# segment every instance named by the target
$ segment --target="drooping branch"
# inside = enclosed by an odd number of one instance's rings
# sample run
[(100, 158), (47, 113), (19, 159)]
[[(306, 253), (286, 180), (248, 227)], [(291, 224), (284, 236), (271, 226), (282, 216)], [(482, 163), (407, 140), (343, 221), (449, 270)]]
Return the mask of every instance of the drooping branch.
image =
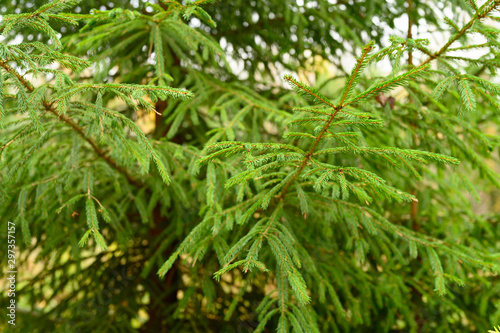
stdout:
[[(118, 165), (116, 161), (106, 154), (104, 150), (100, 148), (94, 140), (86, 135), (84, 129), (76, 123), (70, 118), (62, 114), (60, 114), (55, 110), (50, 102), (44, 100), (43, 105), (46, 110), (56, 116), (61, 121), (68, 125), (86, 141), (88, 142), (98, 156), (102, 158), (107, 164), (120, 173), (125, 176), (125, 177), (129, 183), (136, 187), (141, 187), (144, 185), (132, 176), (128, 171), (119, 165)], [(33, 85), (4, 61), (0, 61), (0, 66), (4, 68), (8, 72), (16, 77), (17, 79), (30, 93), (34, 91)]]

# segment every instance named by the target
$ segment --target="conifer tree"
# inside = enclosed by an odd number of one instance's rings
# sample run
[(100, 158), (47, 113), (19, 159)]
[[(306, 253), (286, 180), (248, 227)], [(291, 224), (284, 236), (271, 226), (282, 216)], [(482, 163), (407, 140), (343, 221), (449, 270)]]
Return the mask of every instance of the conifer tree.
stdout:
[[(205, 1), (162, 0), (154, 2), (56, 0), (4, 3), (0, 28), (0, 223), (5, 237), (8, 221), (15, 221), (18, 231), (17, 329), (21, 332), (417, 332), (485, 331), (500, 323), (499, 243), (500, 225), (494, 202), (500, 186), (498, 168), (500, 92), (497, 72), (500, 65), (500, 0), (423, 2), (415, 0), (379, 1)], [(425, 39), (424, 31), (437, 31), (446, 38)], [(4, 269), (7, 248), (0, 249)], [(9, 300), (2, 292), (2, 309)], [(405, 28), (394, 23), (405, 18)], [(12, 329), (2, 321), (2, 330)]]

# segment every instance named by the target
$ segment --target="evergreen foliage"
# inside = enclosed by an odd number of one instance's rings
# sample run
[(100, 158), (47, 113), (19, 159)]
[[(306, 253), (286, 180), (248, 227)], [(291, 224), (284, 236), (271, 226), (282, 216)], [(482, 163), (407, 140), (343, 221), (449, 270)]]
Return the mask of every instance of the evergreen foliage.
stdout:
[[(486, 209), (478, 201), (494, 201), (500, 187), (498, 170), (500, 91), (497, 72), (500, 65), (500, 0), (423, 2), (416, 0), (379, 1), (289, 1), (267, 0), (218, 2), (213, 0), (152, 2), (55, 0), (3, 3), (0, 49), (0, 220), (5, 235), (8, 220), (18, 225), (18, 328), (20, 332), (422, 332), (485, 331), (500, 323), (500, 224), (495, 201)], [(447, 35), (442, 43), (414, 37), (416, 23)], [(406, 15), (408, 26), (400, 30), (394, 19)], [(396, 35), (386, 36), (386, 28), (392, 28)], [(353, 58), (351, 67), (340, 60)], [(7, 300), (4, 292), (0, 301), (3, 308)], [(444, 17), (451, 7), (455, 17)], [(335, 69), (325, 77), (327, 65)]]

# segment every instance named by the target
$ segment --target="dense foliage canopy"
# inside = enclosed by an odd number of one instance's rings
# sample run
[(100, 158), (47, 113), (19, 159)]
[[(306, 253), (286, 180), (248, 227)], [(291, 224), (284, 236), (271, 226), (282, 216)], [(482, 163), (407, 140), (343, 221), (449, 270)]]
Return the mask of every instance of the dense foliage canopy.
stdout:
[[(484, 332), (500, 323), (500, 232), (498, 189), (500, 87), (497, 83), (500, 64), (500, 0), (389, 0), (251, 0), (146, 1), (0, 0), (0, 221), (2, 238), (9, 220), (16, 223), (18, 239), (17, 329), (21, 332), (438, 332)], [(0, 253), (4, 270), (7, 248), (2, 245)], [(8, 300), (3, 292), (0, 304), (4, 309)], [(12, 329), (2, 319), (0, 329)]]

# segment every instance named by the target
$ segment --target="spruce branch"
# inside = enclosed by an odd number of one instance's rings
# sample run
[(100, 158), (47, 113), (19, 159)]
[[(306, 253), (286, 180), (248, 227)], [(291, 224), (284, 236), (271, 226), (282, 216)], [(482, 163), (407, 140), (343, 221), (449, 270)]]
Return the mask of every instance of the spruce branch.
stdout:
[(446, 44), (441, 47), (441, 49), (434, 53), (429, 55), (429, 56), (425, 61), (421, 63), (419, 67), (426, 64), (435, 59), (440, 57), (443, 54), (448, 51), (450, 47), (454, 42), (460, 38), (472, 27), (473, 27), (474, 23), (484, 18), (492, 11), (497, 8), (500, 4), (500, 0), (493, 0), (491, 1), (487, 1), (479, 8), (471, 19), (454, 35), (448, 40)]
[(405, 83), (410, 79), (422, 76), (431, 66), (426, 63), (421, 65), (393, 78), (377, 84), (367, 89), (366, 91), (359, 94), (348, 101), (345, 105), (346, 106), (350, 105), (368, 97), (373, 96), (381, 92), (386, 91), (391, 88)]
[[(122, 167), (103, 150), (101, 149), (93, 139), (87, 136), (83, 128), (81, 127), (71, 119), (63, 114), (59, 114), (53, 107), (51, 103), (45, 100), (43, 103), (45, 110), (51, 113), (60, 120), (68, 125), (86, 141), (88, 142), (98, 156), (102, 158), (106, 163), (121, 174), (124, 175), (128, 182), (136, 187), (141, 187), (144, 185), (134, 178), (127, 170)], [(31, 93), (35, 90), (32, 84), (6, 63), (0, 60), (0, 66), (13, 75), (22, 83), (27, 91)]]
[(279, 197), (281, 201), (285, 196), (289, 188), (301, 174), (315, 150), (317, 146), (322, 139), (324, 135), (335, 118), (337, 114), (342, 108), (335, 105), (331, 102), (325, 97), (321, 95), (318, 91), (303, 84), (297, 81), (290, 76), (287, 75), (283, 78), (293, 86), (313, 97), (314, 100), (322, 102), (335, 110), (329, 117), (326, 122), (321, 131), (316, 137), (316, 139), (313, 143), (296, 172), (293, 175), (293, 176), (284, 186)]
[(372, 41), (363, 48), (363, 52), (357, 60), (357, 64), (353, 69), (344, 87), (339, 104), (340, 107), (342, 107), (346, 99), (352, 94), (352, 90), (355, 86), (360, 75), (363, 71), (367, 64), (368, 64), (367, 57), (369, 53), (374, 47), (374, 42)]
[(313, 102), (318, 103), (324, 103), (332, 108), (337, 109), (337, 107), (327, 98), (323, 95), (316, 89), (296, 80), (290, 75), (285, 75), (284, 80), (290, 84), (297, 92), (299, 94), (309, 99)]
[(134, 178), (126, 169), (122, 167), (103, 150), (100, 148), (94, 140), (86, 135), (84, 129), (67, 116), (60, 114), (55, 110), (53, 109), (51, 104), (47, 102), (44, 102), (44, 106), (47, 110), (63, 122), (69, 126), (77, 133), (86, 141), (88, 142), (98, 156), (102, 158), (106, 163), (121, 174), (124, 175), (128, 182), (134, 186), (139, 188), (143, 186), (143, 183)]

